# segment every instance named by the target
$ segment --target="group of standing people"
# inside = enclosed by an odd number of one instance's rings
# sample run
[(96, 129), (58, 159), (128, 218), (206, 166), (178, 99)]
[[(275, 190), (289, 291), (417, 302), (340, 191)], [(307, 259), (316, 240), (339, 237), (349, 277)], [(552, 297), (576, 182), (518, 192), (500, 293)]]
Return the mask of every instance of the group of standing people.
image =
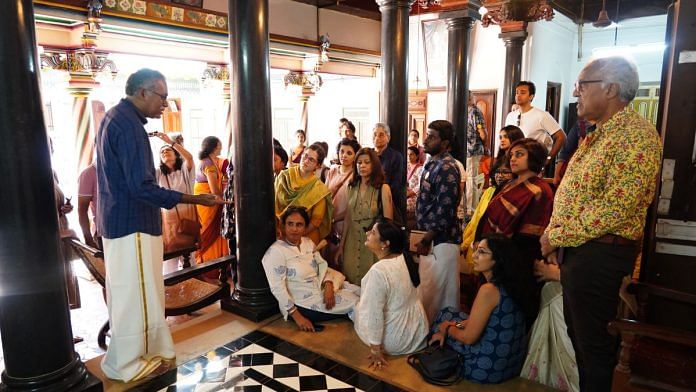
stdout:
[[(540, 175), (563, 145), (564, 133), (532, 112), (533, 84), (518, 85), (520, 110), (500, 133), (500, 150), (491, 167), (491, 188), (465, 211), (472, 218), (463, 233), (456, 211), (463, 197), (462, 179), (474, 176), (461, 170), (450, 153), (455, 138), (451, 123), (441, 120), (429, 123), (422, 150), (416, 145), (408, 150), (408, 167), (400, 152), (389, 146), (389, 126), (379, 123), (373, 128), (373, 148), (363, 148), (353, 137), (343, 138), (336, 148), (339, 164), (326, 172), (324, 181), (318, 173), (327, 155), (327, 148), (317, 143), (304, 147), (304, 138), (284, 159), (297, 164), (275, 172), (275, 211), (279, 238), (268, 250), (262, 262), (272, 291), (284, 316), (292, 318), (302, 330), (316, 330), (319, 322), (340, 316), (352, 319), (358, 336), (370, 347), (370, 365), (379, 368), (387, 365), (385, 354), (401, 354), (418, 350), (429, 341), (451, 346), (463, 356), (462, 376), (477, 382), (496, 383), (520, 374), (525, 356), (524, 376), (548, 382), (559, 374), (548, 374), (548, 363), (535, 362), (533, 355), (546, 344), (543, 331), (551, 326), (539, 314), (539, 304), (561, 306), (571, 347), (564, 352), (577, 361), (577, 385), (571, 375), (555, 387), (593, 391), (609, 390), (616, 351), (605, 325), (615, 316), (621, 279), (632, 271), (648, 206), (654, 196), (662, 146), (653, 126), (627, 107), (638, 87), (636, 66), (621, 57), (593, 60), (581, 72), (574, 88), (579, 116), (594, 124), (572, 157), (555, 194)], [(144, 124), (148, 117), (159, 117), (167, 104), (167, 84), (161, 73), (142, 69), (128, 78), (125, 98), (107, 113), (97, 137), (97, 228), (103, 242), (107, 273), (106, 291), (113, 340), (101, 365), (107, 377), (131, 382), (165, 370), (174, 355), (171, 336), (164, 321), (162, 275), (163, 234), (159, 207), (167, 209), (164, 221), (169, 222), (172, 208), (178, 218), (196, 213), (202, 223), (200, 259), (227, 252), (218, 227), (227, 164), (218, 157), (222, 143), (213, 137), (204, 140), (195, 174), (192, 155), (165, 134), (159, 137), (167, 144), (160, 150), (161, 166), (156, 173)], [(462, 243), (481, 281), (467, 313), (460, 311), (458, 259)], [(422, 234), (414, 245), (420, 262), (415, 265), (406, 232), (394, 222), (404, 178), (418, 184), (408, 189), (407, 217)], [(540, 142), (524, 128), (543, 124), (550, 139)], [(487, 140), (476, 120), (473, 127), (480, 140)], [(283, 162), (282, 149), (274, 145), (274, 158)], [(342, 133), (349, 134), (351, 122), (341, 122)], [(556, 282), (543, 289), (537, 278)], [(534, 328), (527, 357), (526, 335)], [(135, 303), (148, 311), (131, 312)], [(323, 239), (331, 244), (322, 251)]]

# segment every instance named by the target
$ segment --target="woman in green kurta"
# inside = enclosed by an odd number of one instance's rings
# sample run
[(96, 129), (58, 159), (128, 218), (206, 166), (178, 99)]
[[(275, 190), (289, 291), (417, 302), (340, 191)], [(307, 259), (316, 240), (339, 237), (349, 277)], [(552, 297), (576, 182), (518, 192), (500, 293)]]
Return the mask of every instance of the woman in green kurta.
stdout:
[[(393, 219), (393, 212), (391, 191), (388, 185), (384, 183), (385, 178), (379, 158), (372, 148), (362, 148), (357, 152), (354, 164), (354, 173), (358, 174), (350, 181), (348, 189), (348, 202), (342, 238), (336, 258), (342, 258), (343, 272), (349, 282), (360, 286), (363, 277), (377, 260), (373, 252), (368, 249), (365, 244), (367, 231), (374, 221), (376, 216), (381, 215), (389, 219)], [(378, 200), (381, 188), (382, 211), (380, 211)]]

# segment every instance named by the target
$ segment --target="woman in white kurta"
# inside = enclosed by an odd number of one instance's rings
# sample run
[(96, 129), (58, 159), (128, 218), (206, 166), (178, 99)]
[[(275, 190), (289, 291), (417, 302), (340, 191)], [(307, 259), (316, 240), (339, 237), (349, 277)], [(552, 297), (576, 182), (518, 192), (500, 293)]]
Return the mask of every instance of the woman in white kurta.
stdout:
[(361, 340), (370, 346), (370, 367), (380, 368), (387, 364), (383, 354), (398, 355), (413, 352), (425, 347), (425, 339), (428, 332), (428, 324), (424, 308), (417, 296), (416, 287), (419, 283), (417, 267), (409, 257), (408, 262), (403, 253), (406, 245), (405, 235), (398, 226), (385, 220), (379, 220), (367, 234), (366, 246), (375, 253), (379, 261), (373, 265), (361, 281), (361, 300), (354, 313), (354, 327)]
[(281, 218), (283, 238), (272, 244), (263, 257), (262, 262), (271, 291), (277, 300), (282, 314), (287, 321), (289, 315), (298, 325), (301, 330), (314, 331), (314, 323), (347, 316), (353, 309), (358, 300), (359, 287), (346, 282), (342, 274), (328, 267), (327, 263), (316, 250), (315, 244), (310, 238), (302, 236), (309, 219), (306, 209), (302, 207), (292, 206), (287, 208)]
[[(166, 144), (160, 148), (160, 165), (156, 170), (158, 186), (187, 194), (191, 194), (193, 190), (194, 167), (192, 154), (179, 142), (172, 140), (166, 133), (159, 133), (155, 135), (168, 144)], [(176, 240), (181, 219), (197, 220), (195, 205), (179, 203), (172, 209), (162, 209), (162, 236), (165, 252), (171, 251), (181, 246)]]

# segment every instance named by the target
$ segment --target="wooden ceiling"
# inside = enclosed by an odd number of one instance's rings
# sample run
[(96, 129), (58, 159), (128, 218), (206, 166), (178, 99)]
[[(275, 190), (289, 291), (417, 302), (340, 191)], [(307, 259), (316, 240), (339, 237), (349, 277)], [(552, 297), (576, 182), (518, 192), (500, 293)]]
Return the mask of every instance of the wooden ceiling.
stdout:
[[(666, 14), (668, 6), (673, 0), (606, 0), (606, 9), (610, 19), (616, 22), (617, 8), (617, 1), (619, 7), (618, 12), (619, 20), (655, 15)], [(350, 14), (371, 19), (380, 20), (381, 15), (375, 0), (293, 0), (299, 2)], [(577, 22), (583, 20), (590, 23), (596, 20), (602, 7), (602, 0), (550, 0), (555, 10), (567, 16)], [(415, 4), (410, 12), (414, 15), (417, 11)], [(419, 10), (424, 14), (429, 10)], [(443, 0), (444, 4), (448, 0)]]

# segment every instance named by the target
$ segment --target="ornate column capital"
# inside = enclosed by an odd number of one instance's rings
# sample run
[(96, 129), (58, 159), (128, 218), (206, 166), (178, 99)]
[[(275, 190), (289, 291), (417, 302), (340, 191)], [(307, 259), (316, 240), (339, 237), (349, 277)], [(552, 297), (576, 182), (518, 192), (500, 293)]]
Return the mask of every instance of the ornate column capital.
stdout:
[(447, 30), (460, 30), (464, 29), (469, 31), (475, 22), (475, 19), (471, 17), (454, 17), (446, 19)]
[(524, 44), (524, 42), (528, 36), (527, 30), (519, 30), (513, 31), (503, 32), (499, 34), (499, 38), (501, 38), (504, 42), (505, 46), (513, 46), (517, 45), (520, 46)]
[(209, 63), (203, 73), (201, 77), (204, 84), (210, 81), (218, 81), (222, 82), (222, 95), (224, 100), (229, 101), (231, 100), (230, 79), (230, 72), (228, 64), (215, 64)]
[(552, 7), (548, 0), (485, 0), (483, 5), (487, 11), (481, 18), (483, 27), (487, 27), (491, 24), (501, 25), (503, 27), (511, 22), (522, 22), (520, 26), (522, 30), (526, 29), (527, 23), (537, 21), (543, 19), (547, 21), (553, 20), (554, 12)]
[(380, 12), (384, 12), (384, 10), (394, 8), (406, 8), (410, 10), (411, 6), (414, 4), (416, 0), (375, 0), (379, 8)]
[(290, 85), (298, 86), (302, 88), (302, 96), (307, 97), (315, 95), (324, 84), (320, 75), (314, 72), (303, 72), (289, 71), (284, 78), (284, 83), (286, 88)]

